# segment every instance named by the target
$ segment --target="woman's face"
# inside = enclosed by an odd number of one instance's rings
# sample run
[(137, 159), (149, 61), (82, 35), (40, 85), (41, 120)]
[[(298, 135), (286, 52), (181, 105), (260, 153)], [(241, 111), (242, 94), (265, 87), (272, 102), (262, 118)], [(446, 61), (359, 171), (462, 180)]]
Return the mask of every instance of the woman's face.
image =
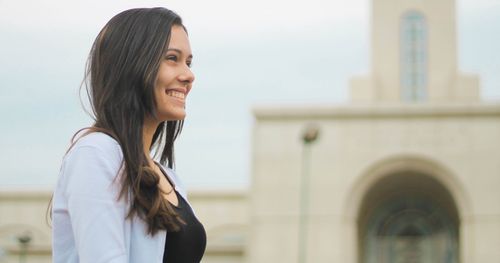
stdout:
[(180, 120), (184, 119), (186, 114), (185, 109), (185, 104), (186, 98), (191, 88), (195, 77), (190, 68), (192, 57), (191, 49), (188, 37), (182, 26), (174, 25), (171, 30), (170, 42), (161, 62), (159, 68), (154, 93), (157, 106), (157, 115), (160, 121), (173, 120)]

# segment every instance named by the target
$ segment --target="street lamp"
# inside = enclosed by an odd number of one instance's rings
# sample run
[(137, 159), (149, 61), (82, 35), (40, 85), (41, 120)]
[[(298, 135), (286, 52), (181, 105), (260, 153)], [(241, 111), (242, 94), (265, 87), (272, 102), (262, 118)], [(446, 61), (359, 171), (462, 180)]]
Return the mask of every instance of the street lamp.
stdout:
[[(4, 238), (6, 236), (13, 241), (15, 240), (19, 246), (19, 263), (25, 263), (27, 260), (28, 251), (29, 247), (33, 240), (33, 235), (31, 229), (30, 231), (31, 226), (22, 224), (18, 224), (14, 223), (15, 224), (8, 224), (0, 226), (0, 237)], [(4, 258), (8, 260), (9, 256), (9, 252), (7, 248), (0, 247), (0, 262), (4, 262)]]
[(20, 255), (19, 262), (21, 263), (25, 263), (26, 261), (26, 259), (28, 247), (31, 241), (32, 240), (31, 235), (29, 232), (25, 232), (25, 233), (18, 236), (17, 235), (17, 240), (20, 246)]
[(303, 144), (302, 151), (302, 171), (301, 175), (300, 198), (299, 230), (298, 255), (298, 263), (305, 263), (307, 254), (307, 234), (308, 216), (309, 194), (309, 177), (310, 155), (310, 148), (312, 144), (316, 141), (319, 135), (319, 128), (315, 125), (308, 125), (302, 134), (302, 140)]

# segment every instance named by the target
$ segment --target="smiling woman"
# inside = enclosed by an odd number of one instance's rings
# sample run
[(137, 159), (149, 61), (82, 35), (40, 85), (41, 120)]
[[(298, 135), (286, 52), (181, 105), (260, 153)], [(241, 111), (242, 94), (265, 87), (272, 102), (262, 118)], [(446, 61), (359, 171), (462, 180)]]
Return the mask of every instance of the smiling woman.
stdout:
[(174, 142), (181, 130), (185, 115), (185, 100), (192, 87), (194, 76), (190, 69), (192, 54), (187, 33), (179, 16), (166, 8), (144, 8), (127, 10), (113, 17), (100, 32), (93, 45), (89, 58), (86, 78), (87, 88), (95, 122), (93, 126), (76, 133), (72, 145), (66, 154), (62, 164), (52, 203), (53, 233), (53, 262), (199, 262), (203, 256), (206, 244), (205, 230), (195, 216), (186, 198), (186, 194), (173, 170), (174, 160)]

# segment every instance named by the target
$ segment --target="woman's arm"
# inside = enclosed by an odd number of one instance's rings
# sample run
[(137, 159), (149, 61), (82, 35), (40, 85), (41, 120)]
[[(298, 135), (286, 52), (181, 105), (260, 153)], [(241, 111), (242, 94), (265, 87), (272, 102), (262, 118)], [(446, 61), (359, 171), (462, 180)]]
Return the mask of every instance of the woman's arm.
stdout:
[(113, 153), (108, 153), (96, 146), (84, 145), (72, 150), (66, 161), (64, 175), (67, 181), (67, 187), (65, 193), (68, 203), (68, 212), (71, 219), (71, 223), (80, 262), (104, 263), (113, 262), (128, 262), (128, 252), (125, 238), (126, 226), (125, 218), (129, 207), (123, 199), (118, 200), (118, 194), (121, 189), (120, 179), (117, 175), (121, 165), (121, 161), (117, 161)]

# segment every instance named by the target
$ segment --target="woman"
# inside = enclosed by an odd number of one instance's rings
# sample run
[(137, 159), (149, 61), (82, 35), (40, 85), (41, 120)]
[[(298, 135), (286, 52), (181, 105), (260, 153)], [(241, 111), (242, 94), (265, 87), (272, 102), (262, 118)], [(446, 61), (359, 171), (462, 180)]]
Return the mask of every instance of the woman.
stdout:
[[(72, 145), (63, 160), (52, 204), (53, 234), (53, 262), (87, 262), (91, 263), (118, 262), (200, 262), (205, 249), (206, 239), (204, 228), (194, 215), (186, 199), (186, 194), (173, 170), (174, 158), (174, 142), (181, 130), (185, 114), (185, 100), (192, 87), (194, 76), (190, 69), (192, 54), (187, 34), (180, 17), (172, 11), (162, 8), (127, 10), (113, 17), (100, 32), (93, 45), (87, 65), (87, 88), (95, 122), (93, 126), (74, 135), (78, 138)], [(159, 158), (159, 162), (154, 161), (151, 155), (152, 149)]]

